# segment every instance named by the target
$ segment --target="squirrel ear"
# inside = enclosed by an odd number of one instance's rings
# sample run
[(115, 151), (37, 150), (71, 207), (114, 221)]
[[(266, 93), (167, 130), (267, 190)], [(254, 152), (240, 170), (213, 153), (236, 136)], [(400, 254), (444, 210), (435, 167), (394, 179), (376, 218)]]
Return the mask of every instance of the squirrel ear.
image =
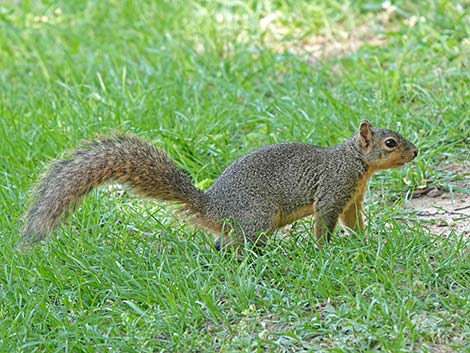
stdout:
[(370, 144), (370, 142), (372, 138), (372, 125), (366, 120), (362, 120), (360, 124), (359, 133), (359, 138), (361, 145), (363, 148), (367, 148)]

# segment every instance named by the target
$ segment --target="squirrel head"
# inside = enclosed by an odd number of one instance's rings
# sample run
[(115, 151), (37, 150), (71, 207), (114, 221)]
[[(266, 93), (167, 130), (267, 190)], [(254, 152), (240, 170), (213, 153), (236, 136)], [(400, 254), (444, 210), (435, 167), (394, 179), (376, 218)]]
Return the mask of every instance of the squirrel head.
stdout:
[(367, 120), (363, 120), (360, 124), (359, 128), (359, 132), (357, 136), (360, 148), (363, 155), (364, 161), (372, 171), (385, 169), (396, 168), (401, 166), (413, 160), (418, 155), (418, 148), (409, 141), (397, 133), (388, 129), (378, 128), (374, 128)]

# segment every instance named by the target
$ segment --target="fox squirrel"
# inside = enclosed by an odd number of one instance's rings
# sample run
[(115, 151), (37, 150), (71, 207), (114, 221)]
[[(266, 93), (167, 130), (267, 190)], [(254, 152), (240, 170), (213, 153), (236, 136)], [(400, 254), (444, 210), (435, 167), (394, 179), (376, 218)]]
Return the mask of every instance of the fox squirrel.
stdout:
[(399, 167), (414, 159), (418, 153), (417, 147), (397, 133), (386, 129), (374, 128), (365, 120), (360, 123), (359, 132), (335, 147), (320, 147), (303, 143), (291, 142), (278, 143), (259, 148), (239, 158), (226, 169), (208, 190), (204, 192), (195, 187), (186, 173), (179, 169), (164, 151), (135, 136), (127, 134), (114, 135), (86, 143), (79, 149), (72, 151), (71, 158), (55, 161), (35, 189), (32, 205), (25, 215), (20, 244), (29, 245), (41, 240), (55, 227), (65, 212), (93, 188), (108, 181), (113, 181), (127, 185), (139, 195), (163, 200), (183, 203), (182, 211), (192, 216), (191, 220), (195, 225), (209, 230), (219, 235), (214, 245), (218, 248), (230, 244), (241, 244), (245, 240), (256, 243), (263, 235), (306, 216), (314, 214), (315, 222), (314, 230), (316, 238), (329, 240), (339, 219), (345, 226), (354, 230), (363, 229), (364, 225), (361, 212), (364, 193), (367, 183), (373, 173), (379, 170)]

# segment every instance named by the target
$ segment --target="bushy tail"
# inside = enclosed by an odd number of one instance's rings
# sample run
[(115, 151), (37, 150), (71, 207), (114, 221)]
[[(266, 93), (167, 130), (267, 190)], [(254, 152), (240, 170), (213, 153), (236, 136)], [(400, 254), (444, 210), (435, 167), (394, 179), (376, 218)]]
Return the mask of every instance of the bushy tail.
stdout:
[(112, 181), (127, 185), (140, 195), (163, 200), (184, 202), (186, 210), (195, 213), (203, 213), (205, 201), (205, 196), (203, 192), (195, 187), (188, 176), (178, 168), (165, 152), (135, 136), (125, 134), (102, 138), (85, 144), (80, 148), (72, 152), (70, 159), (59, 160), (54, 162), (35, 188), (31, 208), (25, 213), (20, 246), (24, 247), (35, 243), (45, 238), (50, 231), (56, 226), (65, 212), (93, 188), (101, 184)]

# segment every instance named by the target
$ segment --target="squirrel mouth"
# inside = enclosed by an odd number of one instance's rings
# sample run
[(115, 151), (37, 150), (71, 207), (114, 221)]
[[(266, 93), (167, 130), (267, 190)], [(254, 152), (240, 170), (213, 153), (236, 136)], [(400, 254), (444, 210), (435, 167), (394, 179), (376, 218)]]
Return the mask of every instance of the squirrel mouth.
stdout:
[(401, 167), (411, 161), (412, 159), (404, 161), (399, 161), (394, 165), (397, 167)]
[(397, 167), (400, 167), (410, 162), (415, 158), (413, 157), (409, 158), (404, 161), (400, 161), (396, 163)]

